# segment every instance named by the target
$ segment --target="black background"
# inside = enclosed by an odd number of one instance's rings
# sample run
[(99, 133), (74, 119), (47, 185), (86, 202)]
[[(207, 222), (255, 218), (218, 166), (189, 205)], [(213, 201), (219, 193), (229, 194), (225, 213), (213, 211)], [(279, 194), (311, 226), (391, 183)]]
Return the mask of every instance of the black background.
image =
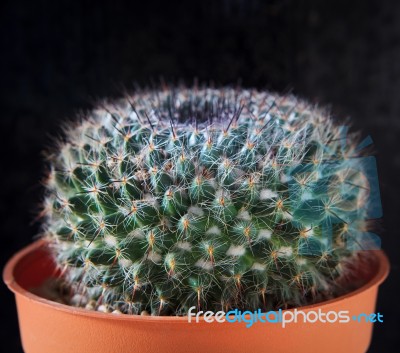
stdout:
[[(43, 158), (40, 152), (50, 144), (50, 136), (58, 133), (60, 124), (79, 110), (90, 108), (93, 98), (118, 95), (121, 84), (130, 87), (134, 81), (143, 84), (160, 81), (160, 77), (171, 82), (183, 81), (191, 83), (196, 76), (200, 82), (214, 82), (218, 84), (235, 84), (239, 81), (245, 86), (253, 86), (283, 92), (289, 88), (296, 94), (323, 105), (331, 104), (334, 115), (352, 118), (355, 127), (374, 138), (384, 213), (381, 235), (383, 247), (390, 257), (392, 268), (390, 277), (381, 287), (377, 310), (384, 314), (384, 324), (376, 324), (370, 353), (395, 352), (399, 342), (399, 258), (400, 244), (398, 231), (400, 150), (398, 146), (400, 137), (400, 1), (365, 0), (363, 1), (280, 0), (274, 1), (247, 0), (159, 2), (149, 1), (132, 1), (126, 6), (114, 0), (102, 5), (99, 1), (15, 1), (4, 1), (0, 6), (0, 100), (0, 177), (0, 267), (17, 250), (30, 242), (38, 231), (38, 224), (31, 224), (42, 193), (39, 182), (43, 174)], [(0, 350), (6, 352), (21, 352), (15, 308), (12, 294), (0, 284)]]

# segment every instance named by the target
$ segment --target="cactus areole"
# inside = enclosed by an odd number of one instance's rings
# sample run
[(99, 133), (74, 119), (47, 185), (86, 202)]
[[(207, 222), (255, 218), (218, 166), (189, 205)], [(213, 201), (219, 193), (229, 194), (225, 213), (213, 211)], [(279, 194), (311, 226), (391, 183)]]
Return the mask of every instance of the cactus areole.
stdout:
[(356, 139), (350, 135), (343, 141), (342, 130), (326, 111), (290, 95), (281, 96), (262, 91), (230, 88), (216, 89), (168, 88), (160, 91), (142, 90), (118, 100), (100, 104), (79, 122), (67, 127), (64, 138), (49, 156), (50, 166), (43, 209), (44, 221), (43, 235), (50, 243), (55, 260), (71, 290), (71, 305), (130, 314), (185, 315), (193, 305), (198, 310), (273, 310), (300, 306), (336, 297), (344, 292), (341, 280), (354, 266), (360, 246), (358, 239), (367, 226), (365, 206), (368, 196), (363, 170), (357, 165)]

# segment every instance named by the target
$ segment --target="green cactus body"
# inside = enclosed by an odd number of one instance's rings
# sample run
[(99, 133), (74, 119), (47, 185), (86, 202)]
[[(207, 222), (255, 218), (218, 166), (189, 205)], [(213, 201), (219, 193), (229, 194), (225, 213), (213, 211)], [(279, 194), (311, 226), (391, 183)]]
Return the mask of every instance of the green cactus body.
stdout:
[(153, 315), (184, 315), (192, 305), (199, 310), (258, 309), (266, 310), (299, 306), (338, 295), (341, 290), (336, 279), (344, 275), (356, 249), (347, 247), (348, 240), (365, 230), (365, 187), (366, 182), (354, 166), (357, 154), (354, 140), (343, 145), (339, 129), (325, 112), (291, 96), (281, 96), (253, 90), (179, 88), (174, 90), (142, 91), (92, 111), (86, 120), (67, 130), (65, 141), (51, 158), (51, 170), (47, 182), (45, 235), (51, 242), (55, 258), (67, 281), (83, 298), (81, 306), (88, 301), (125, 313), (149, 312)]

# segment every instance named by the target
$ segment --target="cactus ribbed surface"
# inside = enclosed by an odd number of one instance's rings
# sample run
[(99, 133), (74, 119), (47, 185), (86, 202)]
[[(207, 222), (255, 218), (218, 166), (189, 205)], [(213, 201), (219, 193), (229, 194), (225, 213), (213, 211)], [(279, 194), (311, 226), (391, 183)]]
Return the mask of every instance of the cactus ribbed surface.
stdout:
[(146, 312), (156, 315), (184, 315), (192, 305), (199, 310), (258, 309), (266, 310), (299, 306), (336, 296), (342, 292), (338, 279), (346, 274), (357, 249), (357, 238), (365, 229), (366, 180), (357, 164), (356, 142), (350, 136), (344, 142), (341, 128), (334, 123), (327, 112), (290, 95), (282, 96), (255, 90), (223, 88), (219, 89), (167, 88), (159, 91), (141, 90), (125, 98), (101, 104), (80, 122), (66, 129), (66, 137), (50, 157), (51, 169), (46, 184), (44, 235), (51, 243), (57, 264), (75, 293), (81, 293), (83, 307), (88, 301), (112, 310), (135, 314)]

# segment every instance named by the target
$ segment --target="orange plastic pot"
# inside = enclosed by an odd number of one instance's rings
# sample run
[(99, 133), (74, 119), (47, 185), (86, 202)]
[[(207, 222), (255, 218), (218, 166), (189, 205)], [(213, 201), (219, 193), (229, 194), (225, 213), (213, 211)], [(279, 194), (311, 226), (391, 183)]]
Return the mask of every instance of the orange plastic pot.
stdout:
[[(371, 340), (373, 322), (367, 322), (363, 316), (359, 322), (352, 319), (347, 323), (306, 323), (300, 318), (298, 322), (287, 324), (284, 329), (280, 323), (255, 323), (249, 329), (244, 322), (206, 323), (203, 318), (196, 324), (194, 317), (190, 324), (187, 317), (159, 317), (110, 314), (90, 311), (56, 303), (32, 294), (28, 289), (38, 286), (55, 273), (55, 268), (44, 242), (38, 241), (17, 253), (8, 263), (4, 270), (4, 281), (15, 294), (19, 318), (20, 332), (25, 353), (130, 353), (134, 352), (147, 353), (177, 353), (200, 352), (223, 353), (228, 352), (321, 353), (365, 353)], [(300, 308), (305, 313), (320, 310), (325, 313), (332, 311), (348, 311), (351, 317), (364, 313), (374, 313), (378, 287), (388, 275), (389, 265), (386, 255), (381, 251), (375, 251), (369, 274), (369, 280), (364, 286), (353, 292), (339, 298), (314, 305)]]

